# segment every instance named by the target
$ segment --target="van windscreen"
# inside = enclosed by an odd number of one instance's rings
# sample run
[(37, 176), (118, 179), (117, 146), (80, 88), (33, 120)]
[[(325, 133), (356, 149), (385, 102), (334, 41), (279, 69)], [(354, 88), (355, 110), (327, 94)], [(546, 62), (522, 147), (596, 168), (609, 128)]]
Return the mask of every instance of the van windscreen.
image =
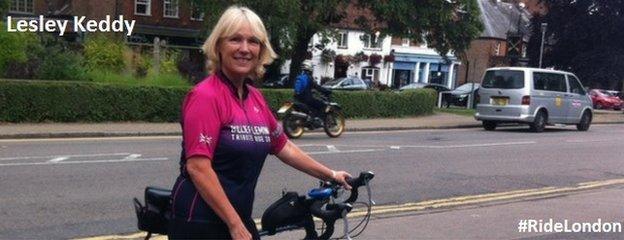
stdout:
[(485, 88), (513, 89), (520, 89), (524, 88), (524, 71), (508, 70), (491, 70), (486, 72), (481, 86)]

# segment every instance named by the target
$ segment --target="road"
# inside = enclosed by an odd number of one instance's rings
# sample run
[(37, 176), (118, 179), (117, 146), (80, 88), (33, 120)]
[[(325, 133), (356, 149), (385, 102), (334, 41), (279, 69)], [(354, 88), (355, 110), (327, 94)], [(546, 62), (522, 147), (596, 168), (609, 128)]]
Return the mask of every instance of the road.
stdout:
[[(426, 200), (554, 186), (568, 186), (584, 182), (622, 178), (624, 171), (623, 155), (624, 125), (595, 125), (587, 132), (579, 132), (569, 127), (552, 127), (539, 134), (529, 132), (526, 127), (510, 127), (491, 132), (475, 129), (396, 131), (388, 132), (364, 132), (348, 133), (337, 139), (330, 139), (321, 134), (309, 134), (295, 142), (316, 159), (336, 169), (344, 169), (354, 173), (364, 170), (373, 170), (377, 175), (372, 184), (375, 201), (379, 204), (413, 203)], [(143, 188), (148, 185), (170, 187), (177, 174), (180, 139), (176, 137), (137, 137), (132, 138), (13, 140), (0, 140), (0, 219), (0, 239), (69, 238), (135, 232), (136, 225), (131, 201), (132, 197), (142, 197)], [(278, 197), (283, 189), (303, 192), (317, 185), (316, 181), (289, 168), (271, 156), (266, 163), (258, 184), (254, 216), (259, 217), (267, 206)]]

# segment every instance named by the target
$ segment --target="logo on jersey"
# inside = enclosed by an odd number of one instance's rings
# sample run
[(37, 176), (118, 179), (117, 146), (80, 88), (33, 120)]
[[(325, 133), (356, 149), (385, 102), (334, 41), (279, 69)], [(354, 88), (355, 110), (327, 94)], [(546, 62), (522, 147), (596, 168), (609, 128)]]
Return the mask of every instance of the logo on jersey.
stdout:
[(260, 109), (258, 107), (254, 106), (253, 108), (255, 112), (255, 113), (259, 113), (260, 111)]
[(212, 139), (212, 137), (209, 137), (205, 135), (202, 133), (200, 133), (199, 140), (200, 143), (205, 143), (203, 144), (211, 145)]

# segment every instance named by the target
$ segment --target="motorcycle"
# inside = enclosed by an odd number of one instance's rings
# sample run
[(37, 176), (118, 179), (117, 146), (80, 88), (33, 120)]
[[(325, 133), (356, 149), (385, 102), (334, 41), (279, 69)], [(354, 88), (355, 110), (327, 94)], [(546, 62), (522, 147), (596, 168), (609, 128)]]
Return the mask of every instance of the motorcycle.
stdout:
[(336, 103), (331, 101), (327, 95), (325, 101), (327, 106), (324, 110), (324, 118), (314, 117), (313, 111), (306, 105), (300, 102), (286, 102), (277, 112), (279, 117), (283, 119), (283, 128), (286, 135), (291, 138), (294, 139), (301, 137), (306, 129), (311, 130), (322, 128), (329, 137), (335, 138), (340, 136), (345, 131), (345, 118), (341, 107)]

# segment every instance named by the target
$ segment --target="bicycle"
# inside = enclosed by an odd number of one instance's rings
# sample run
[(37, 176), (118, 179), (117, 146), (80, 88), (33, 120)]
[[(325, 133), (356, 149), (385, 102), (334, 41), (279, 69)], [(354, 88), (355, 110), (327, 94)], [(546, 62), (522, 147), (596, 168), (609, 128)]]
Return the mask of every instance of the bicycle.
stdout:
[[(268, 207), (264, 212), (261, 219), (261, 225), (260, 236), (268, 236), (287, 231), (304, 229), (306, 234), (304, 239), (315, 239), (328, 240), (334, 234), (336, 221), (343, 218), (344, 232), (340, 238), (351, 239), (351, 234), (361, 228), (353, 237), (359, 236), (366, 228), (370, 220), (373, 202), (369, 183), (374, 176), (372, 171), (361, 172), (358, 177), (347, 179), (347, 183), (352, 187), (349, 197), (341, 202), (336, 202), (343, 192), (343, 187), (335, 182), (321, 182), (320, 187), (312, 189), (305, 195), (300, 195), (296, 192), (283, 192), (282, 197)], [(138, 229), (149, 232), (145, 239), (149, 239), (153, 233), (167, 234), (167, 224), (170, 218), (171, 190), (153, 187), (147, 187), (145, 191), (145, 206), (142, 205), (138, 199), (134, 198), (134, 205), (138, 220)], [(366, 214), (362, 219), (353, 229), (349, 229), (347, 214), (353, 210), (353, 204), (361, 204), (366, 206)], [(363, 186), (367, 188), (368, 202), (356, 202), (359, 196), (359, 190)], [(320, 234), (317, 232), (313, 217), (321, 219), (323, 223)]]

